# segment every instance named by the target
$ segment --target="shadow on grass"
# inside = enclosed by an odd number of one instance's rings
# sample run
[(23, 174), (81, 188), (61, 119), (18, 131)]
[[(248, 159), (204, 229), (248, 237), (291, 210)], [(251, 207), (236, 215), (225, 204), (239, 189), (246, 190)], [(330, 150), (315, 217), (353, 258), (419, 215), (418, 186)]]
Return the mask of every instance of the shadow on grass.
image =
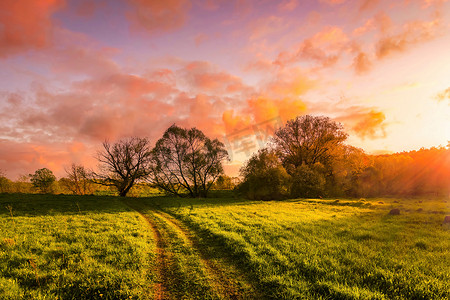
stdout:
[(119, 197), (111, 196), (89, 196), (42, 194), (0, 194), (0, 216), (10, 216), (11, 213), (10, 208), (12, 208), (13, 217), (30, 216), (67, 215), (75, 215), (91, 213), (107, 213), (114, 214), (132, 210), (121, 203)]

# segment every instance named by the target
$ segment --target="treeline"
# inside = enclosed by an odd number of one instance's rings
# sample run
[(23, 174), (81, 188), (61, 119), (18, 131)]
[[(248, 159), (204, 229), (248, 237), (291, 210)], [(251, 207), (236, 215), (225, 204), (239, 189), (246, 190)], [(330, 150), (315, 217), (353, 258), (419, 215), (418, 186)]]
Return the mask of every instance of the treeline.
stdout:
[[(89, 176), (87, 179), (72, 179), (68, 174), (58, 179), (52, 181), (48, 184), (41, 185), (41, 182), (32, 182), (31, 179), (35, 173), (28, 175), (21, 175), (17, 180), (11, 180), (1, 173), (0, 174), (0, 193), (15, 193), (36, 194), (49, 193), (47, 194), (88, 195), (108, 196), (118, 195), (117, 189), (113, 187), (104, 185), (98, 183)], [(133, 188), (129, 191), (128, 196), (137, 197), (153, 196), (160, 193), (157, 189), (146, 184), (140, 183), (133, 186)], [(81, 165), (72, 165), (78, 168), (85, 168)], [(44, 168), (35, 171), (47, 170), (51, 172), (51, 170)]]
[(0, 172), (0, 192), (18, 193), (59, 193), (134, 196), (146, 196), (163, 193), (179, 196), (206, 197), (211, 189), (233, 189), (244, 198), (265, 200), (306, 197), (352, 197), (450, 195), (450, 148), (441, 147), (386, 155), (368, 155), (363, 150), (345, 144), (347, 136), (342, 126), (327, 117), (305, 115), (289, 121), (275, 132), (270, 144), (253, 155), (240, 170), (240, 180), (224, 175), (222, 163), (228, 156), (223, 144), (216, 139), (211, 140), (196, 128), (186, 129), (172, 124), (151, 149), (148, 139), (135, 137), (120, 140), (114, 143), (104, 142), (102, 150), (97, 153), (99, 165), (98, 171), (87, 170), (83, 165), (72, 164), (66, 171), (66, 176), (57, 180), (51, 171), (45, 168), (28, 175), (21, 176), (18, 181), (11, 181)]
[[(132, 137), (123, 139), (113, 143), (105, 141), (102, 150), (98, 151), (97, 156), (99, 167), (97, 171), (88, 170), (83, 166), (74, 164), (66, 170), (67, 176), (57, 181), (51, 170), (45, 168), (37, 170), (34, 174), (23, 176), (21, 181), (13, 182), (2, 175), (0, 179), (0, 192), (20, 192), (27, 193), (31, 192), (50, 193), (60, 192), (64, 189), (78, 195), (93, 194), (98, 194), (99, 190), (103, 192), (111, 191), (115, 192), (120, 196), (135, 195), (139, 191), (139, 197), (160, 191), (176, 196), (207, 197), (208, 193), (223, 173), (222, 162), (228, 158), (228, 154), (223, 143), (216, 139), (210, 139), (202, 132), (195, 128), (185, 129), (172, 124), (165, 132), (152, 149), (148, 138)], [(221, 180), (219, 183), (226, 185), (226, 181)]]
[(302, 116), (288, 122), (285, 126), (276, 131), (270, 145), (252, 156), (240, 171), (243, 182), (236, 188), (242, 196), (252, 199), (275, 199), (303, 197), (329, 197), (333, 196), (352, 197), (441, 195), (450, 195), (450, 149), (442, 147), (385, 155), (367, 155), (363, 150), (344, 144), (347, 136), (340, 124), (332, 121), (328, 117)]

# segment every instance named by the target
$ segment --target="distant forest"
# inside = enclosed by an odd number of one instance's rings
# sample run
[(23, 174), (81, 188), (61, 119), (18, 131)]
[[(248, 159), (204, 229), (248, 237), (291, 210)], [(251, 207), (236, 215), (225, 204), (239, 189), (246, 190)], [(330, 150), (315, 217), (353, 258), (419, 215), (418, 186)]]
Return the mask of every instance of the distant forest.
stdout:
[(223, 175), (222, 163), (227, 157), (224, 145), (217, 140), (211, 140), (198, 129), (183, 129), (174, 125), (169, 128), (153, 149), (149, 147), (147, 139), (133, 138), (119, 141), (114, 144), (104, 143), (104, 151), (99, 153), (99, 162), (104, 164), (103, 173), (90, 171), (83, 166), (74, 164), (66, 170), (67, 175), (57, 180), (52, 171), (45, 168), (37, 170), (34, 174), (24, 175), (14, 182), (0, 172), (0, 193), (52, 193), (143, 196), (166, 193), (178, 196), (207, 197), (209, 190), (234, 190), (237, 195), (254, 200), (264, 200), (313, 197), (367, 197), (390, 196), (441, 196), (450, 194), (450, 145), (393, 154), (371, 155), (358, 148), (345, 144), (347, 135), (342, 126), (327, 117), (306, 115), (288, 121), (285, 126), (277, 130), (268, 146), (254, 154), (241, 168), (239, 179)]

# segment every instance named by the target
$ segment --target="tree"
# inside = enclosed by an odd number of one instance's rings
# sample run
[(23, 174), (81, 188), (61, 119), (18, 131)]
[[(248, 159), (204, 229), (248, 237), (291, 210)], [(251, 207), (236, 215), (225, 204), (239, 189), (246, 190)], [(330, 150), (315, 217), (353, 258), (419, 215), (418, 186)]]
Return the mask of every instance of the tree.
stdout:
[(67, 174), (67, 178), (63, 180), (63, 179), (60, 180), (62, 184), (68, 188), (73, 194), (80, 195), (84, 195), (92, 193), (92, 182), (91, 178), (92, 176), (90, 171), (86, 169), (83, 165), (78, 165), (73, 163), (69, 168), (65, 168), (66, 174)]
[(12, 181), (7, 178), (4, 172), (0, 169), (0, 193), (4, 193), (9, 192), (11, 191)]
[(329, 166), (331, 158), (333, 157), (333, 151), (345, 141), (347, 137), (341, 124), (331, 121), (329, 117), (304, 115), (288, 121), (286, 125), (275, 132), (272, 142), (277, 153), (289, 174), (293, 174), (298, 167), (302, 165), (306, 165), (310, 166), (319, 163), (325, 166)]
[(30, 180), (32, 184), (35, 188), (37, 188), (43, 193), (47, 193), (51, 191), (51, 187), (54, 182), (56, 181), (56, 177), (54, 175), (52, 171), (46, 168), (44, 168), (36, 170), (34, 174), (30, 174)]
[(290, 188), (290, 193), (291, 197), (319, 197), (324, 196), (325, 192), (325, 187), (326, 181), (323, 170), (320, 170), (324, 167), (319, 163), (311, 166), (306, 165), (302, 165), (297, 168), (292, 175), (291, 183)]
[(240, 169), (240, 174), (243, 178), (242, 182), (238, 187), (238, 191), (243, 194), (246, 198), (258, 200), (266, 200), (281, 199), (287, 196), (289, 188), (289, 183), (291, 178), (285, 170), (275, 152), (265, 149), (261, 149), (249, 159), (247, 163)]
[(100, 164), (99, 166), (100, 172), (95, 174), (98, 183), (110, 186), (114, 186), (122, 197), (125, 197), (134, 184), (142, 180), (148, 176), (151, 159), (151, 150), (147, 138), (131, 137), (132, 138), (123, 139), (113, 144), (106, 141), (103, 144), (103, 150), (97, 153), (97, 158)]
[(186, 193), (191, 197), (206, 197), (208, 192), (215, 181), (223, 172), (222, 162), (229, 157), (225, 149), (224, 144), (216, 139), (212, 140), (207, 137), (199, 130), (195, 128), (187, 129), (173, 125), (167, 129), (162, 138), (158, 140), (152, 152), (153, 165), (150, 180), (155, 186), (171, 194), (180, 196)]

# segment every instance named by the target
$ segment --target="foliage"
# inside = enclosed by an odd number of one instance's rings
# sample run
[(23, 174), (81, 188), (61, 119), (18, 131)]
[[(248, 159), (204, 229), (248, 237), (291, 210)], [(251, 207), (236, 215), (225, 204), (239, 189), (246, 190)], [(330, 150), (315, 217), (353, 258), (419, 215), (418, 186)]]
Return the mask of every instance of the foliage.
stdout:
[(152, 166), (150, 180), (152, 184), (168, 193), (179, 196), (187, 192), (190, 197), (206, 197), (208, 192), (215, 181), (223, 172), (222, 161), (228, 158), (228, 154), (223, 144), (216, 139), (212, 140), (207, 137), (199, 130), (195, 128), (186, 129), (173, 125), (167, 129), (162, 138), (158, 140), (152, 152), (153, 165)]
[(233, 190), (236, 186), (236, 182), (237, 178), (236, 177), (232, 177), (225, 175), (220, 175), (215, 182), (213, 188), (219, 190)]
[(30, 180), (33, 186), (43, 193), (49, 193), (51, 190), (52, 184), (56, 181), (56, 177), (54, 175), (52, 171), (46, 168), (44, 168), (36, 170), (34, 174), (30, 174)]
[(241, 182), (237, 190), (247, 198), (251, 199), (268, 200), (285, 198), (287, 196), (290, 177), (282, 165), (274, 152), (267, 149), (262, 149), (251, 157), (243, 168), (241, 168), (240, 173), (243, 178), (242, 184)]
[(134, 184), (144, 179), (149, 175), (151, 158), (151, 152), (148, 140), (146, 138), (132, 137), (131, 138), (123, 139), (113, 144), (106, 141), (103, 144), (103, 150), (97, 153), (97, 158), (100, 164), (100, 172), (95, 174), (98, 183), (113, 186), (118, 190), (120, 196), (126, 196)]
[(77, 195), (81, 195), (92, 194), (94, 186), (92, 180), (92, 172), (88, 171), (83, 165), (78, 165), (73, 163), (70, 167), (65, 169), (68, 178), (60, 179), (60, 182), (74, 194)]
[(12, 188), (12, 181), (7, 178), (1, 169), (0, 170), (0, 193), (2, 193), (11, 192)]
[(300, 197), (311, 197), (320, 197), (325, 196), (326, 191), (325, 190), (326, 181), (323, 170), (323, 166), (319, 163), (311, 166), (305, 165), (301, 165), (295, 169), (293, 173), (291, 178), (290, 189), (290, 195), (295, 198)]
[(347, 138), (347, 134), (345, 133), (341, 124), (331, 121), (329, 117), (304, 115), (288, 121), (285, 126), (276, 131), (272, 141), (275, 149), (284, 166), (289, 174), (293, 174), (296, 168), (302, 165), (312, 165), (320, 163), (327, 167), (331, 162), (335, 149), (339, 147)]

